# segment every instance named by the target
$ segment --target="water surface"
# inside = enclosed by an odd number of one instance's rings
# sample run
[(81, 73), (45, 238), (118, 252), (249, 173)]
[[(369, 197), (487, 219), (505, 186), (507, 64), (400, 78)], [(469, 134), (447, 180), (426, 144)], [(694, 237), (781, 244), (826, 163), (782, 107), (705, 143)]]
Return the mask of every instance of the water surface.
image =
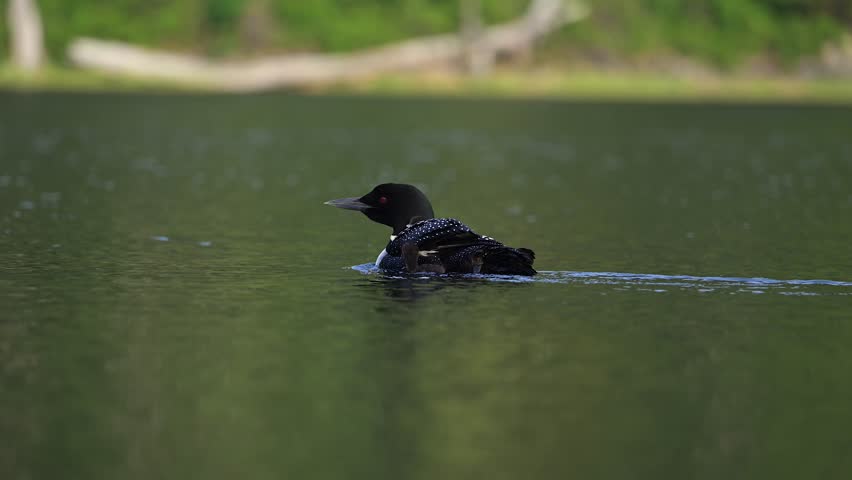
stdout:
[[(852, 473), (852, 285), (852, 143), (849, 139), (852, 111), (846, 108), (773, 106), (647, 105), (348, 98), (65, 95), (1, 95), (0, 114), (0, 478), (65, 478), (649, 478), (848, 478)], [(427, 191), (438, 214), (460, 218), (480, 233), (537, 251), (537, 279), (384, 275), (369, 267), (390, 233), (359, 214), (322, 206), (324, 200), (361, 194), (383, 181), (415, 182)]]

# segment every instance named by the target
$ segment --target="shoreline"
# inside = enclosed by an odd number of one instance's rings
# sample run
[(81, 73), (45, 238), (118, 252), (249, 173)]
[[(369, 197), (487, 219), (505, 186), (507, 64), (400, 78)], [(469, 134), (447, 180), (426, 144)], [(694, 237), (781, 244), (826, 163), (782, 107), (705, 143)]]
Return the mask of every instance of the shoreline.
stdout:
[[(500, 69), (485, 77), (471, 77), (452, 72), (405, 73), (385, 75), (354, 81), (278, 91), (318, 95), (327, 94), (433, 96), (488, 98), (545, 98), (549, 99), (674, 102), (704, 101), (754, 103), (810, 103), (852, 105), (852, 79), (810, 79), (779, 75), (763, 76), (735, 74), (694, 77), (679, 77), (649, 72), (582, 70), (561, 69)], [(0, 65), (0, 92), (132, 93), (231, 94), (205, 85), (197, 85), (146, 78), (111, 75), (52, 66), (33, 76)]]

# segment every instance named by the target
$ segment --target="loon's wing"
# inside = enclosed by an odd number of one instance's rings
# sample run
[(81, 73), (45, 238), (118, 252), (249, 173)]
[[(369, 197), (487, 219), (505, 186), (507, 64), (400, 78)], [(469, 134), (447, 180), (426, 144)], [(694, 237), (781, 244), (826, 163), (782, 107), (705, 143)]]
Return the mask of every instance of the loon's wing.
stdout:
[(477, 234), (464, 224), (452, 218), (424, 220), (411, 225), (388, 244), (387, 251), (390, 256), (398, 256), (402, 254), (402, 245), (413, 242), (421, 253), (421, 263), (432, 263), (439, 261), (448, 272), (477, 272), (486, 273), (532, 275), (536, 273), (532, 266), (534, 254), (530, 249), (516, 249), (506, 246), (492, 238)]
[(499, 243), (497, 244), (487, 244), (473, 245), (457, 252), (442, 261), (447, 271), (470, 272), (488, 274), (517, 275), (531, 276), (537, 273), (532, 266), (535, 256), (532, 250), (521, 248), (513, 248)]

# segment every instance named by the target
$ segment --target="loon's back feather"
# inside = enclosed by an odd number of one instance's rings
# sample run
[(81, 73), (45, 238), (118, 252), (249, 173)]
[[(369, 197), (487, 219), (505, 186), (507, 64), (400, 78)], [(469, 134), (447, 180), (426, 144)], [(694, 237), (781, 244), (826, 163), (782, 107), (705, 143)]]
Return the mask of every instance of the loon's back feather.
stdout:
[(524, 275), (535, 275), (536, 271), (532, 267), (535, 256), (533, 251), (525, 248), (516, 249), (502, 244), (490, 237), (479, 235), (458, 220), (450, 218), (440, 218), (423, 220), (410, 225), (396, 236), (386, 247), (387, 254), (378, 267), (390, 270), (399, 270), (402, 245), (413, 242), (421, 253), (420, 264), (440, 263), (449, 272), (469, 273), (473, 271), (489, 274)]

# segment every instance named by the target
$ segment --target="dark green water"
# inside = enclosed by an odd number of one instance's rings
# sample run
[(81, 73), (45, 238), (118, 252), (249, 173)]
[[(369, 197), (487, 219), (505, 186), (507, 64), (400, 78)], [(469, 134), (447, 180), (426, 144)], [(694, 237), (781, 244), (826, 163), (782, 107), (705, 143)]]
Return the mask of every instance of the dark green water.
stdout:
[[(682, 106), (341, 98), (0, 95), (0, 479), (551, 478), (848, 479), (852, 474), (852, 292), (851, 284), (765, 283), (750, 278), (852, 281), (852, 109), (822, 107)], [(434, 278), (394, 279), (355, 265), (373, 261), (390, 233), (358, 214), (321, 205), (327, 199), (362, 194), (378, 182), (414, 182), (426, 188), (439, 215), (458, 217), (485, 235), (536, 250), (542, 277), (532, 282)], [(646, 274), (689, 275), (703, 278), (650, 277)], [(569, 273), (620, 272), (631, 276)], [(745, 277), (736, 282), (702, 277)]]

